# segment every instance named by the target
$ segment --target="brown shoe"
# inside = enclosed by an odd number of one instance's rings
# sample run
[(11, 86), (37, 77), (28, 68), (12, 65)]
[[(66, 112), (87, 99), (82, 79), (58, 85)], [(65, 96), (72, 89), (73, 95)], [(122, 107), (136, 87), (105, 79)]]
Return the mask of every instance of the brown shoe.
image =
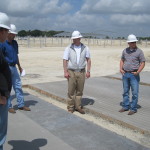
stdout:
[(68, 112), (73, 113), (75, 111), (72, 109), (68, 109)]
[(30, 111), (32, 110), (28, 107), (25, 106), (23, 107), (18, 108), (19, 110)]
[(85, 112), (82, 108), (79, 108), (75, 110), (82, 114), (85, 114)]
[(137, 112), (131, 111), (129, 111), (128, 115), (132, 115), (136, 113)]
[(126, 110), (123, 108), (119, 110), (120, 113), (121, 111), (121, 113), (129, 110)]
[(13, 113), (17, 113), (16, 112), (14, 108), (9, 108), (8, 110), (9, 112), (15, 114)]

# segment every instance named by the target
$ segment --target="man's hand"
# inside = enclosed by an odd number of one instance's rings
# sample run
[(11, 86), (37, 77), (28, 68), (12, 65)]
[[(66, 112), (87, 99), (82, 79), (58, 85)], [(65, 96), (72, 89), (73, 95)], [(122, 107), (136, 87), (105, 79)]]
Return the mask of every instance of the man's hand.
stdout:
[(20, 67), (18, 67), (18, 68), (20, 72), (20, 75), (22, 73), (23, 69)]
[(137, 72), (131, 72), (132, 74), (136, 75), (140, 74)]
[(68, 79), (69, 79), (70, 76), (68, 72), (64, 72), (64, 77)]
[(122, 69), (120, 69), (120, 72), (123, 76), (125, 73), (126, 72)]
[(7, 101), (6, 97), (0, 95), (0, 104), (5, 105)]
[(90, 78), (90, 72), (87, 72), (86, 74), (86, 78)]

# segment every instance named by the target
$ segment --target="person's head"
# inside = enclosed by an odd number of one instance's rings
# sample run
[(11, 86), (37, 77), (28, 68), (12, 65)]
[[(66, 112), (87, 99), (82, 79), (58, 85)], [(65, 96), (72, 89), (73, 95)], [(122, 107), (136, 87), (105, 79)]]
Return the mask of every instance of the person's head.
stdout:
[(16, 30), (16, 26), (14, 24), (10, 24), (10, 28), (9, 32), (8, 37), (7, 37), (9, 41), (15, 40), (14, 39), (17, 34)]
[(129, 46), (131, 49), (135, 49), (137, 47), (136, 44), (137, 40), (138, 41), (135, 35), (131, 34), (130, 34), (127, 39), (127, 42)]
[(83, 37), (79, 31), (73, 31), (71, 39), (72, 39), (74, 44), (76, 45), (80, 45), (80, 41), (82, 37)]
[(4, 42), (6, 40), (8, 33), (8, 32), (10, 28), (9, 25), (10, 27), (9, 16), (8, 18), (7, 14), (0, 12), (0, 42)]

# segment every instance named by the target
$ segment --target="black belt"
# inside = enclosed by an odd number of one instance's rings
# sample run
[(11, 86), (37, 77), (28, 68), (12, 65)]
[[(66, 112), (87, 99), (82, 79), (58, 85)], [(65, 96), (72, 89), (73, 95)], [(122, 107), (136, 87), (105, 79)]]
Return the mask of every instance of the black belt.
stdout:
[(137, 72), (139, 70), (135, 69), (137, 70), (129, 71), (123, 70), (127, 73)]
[(9, 64), (9, 66), (13, 66), (13, 67), (17, 64)]
[(68, 69), (75, 72), (80, 72), (85, 71), (85, 67), (84, 69)]

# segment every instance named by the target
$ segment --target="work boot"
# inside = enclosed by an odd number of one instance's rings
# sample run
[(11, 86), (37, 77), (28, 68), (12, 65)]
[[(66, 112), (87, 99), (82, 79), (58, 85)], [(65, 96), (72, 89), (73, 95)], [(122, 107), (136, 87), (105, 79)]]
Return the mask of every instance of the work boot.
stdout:
[(75, 110), (82, 114), (85, 114), (85, 111), (80, 107), (81, 108), (78, 108)]
[(15, 114), (13, 113), (17, 113), (16, 112), (14, 108), (9, 108), (8, 110), (9, 112)]
[(127, 111), (129, 111), (123, 108), (118, 111), (120, 112), (122, 112), (120, 113)]
[(68, 109), (68, 112), (73, 113), (75, 111), (72, 109)]
[(68, 112), (73, 113), (74, 111), (74, 107), (71, 107), (67, 106)]
[(129, 111), (128, 115), (132, 115), (136, 113), (135, 111)]
[(18, 108), (19, 110), (30, 111), (32, 110), (28, 107), (25, 106), (23, 107)]

